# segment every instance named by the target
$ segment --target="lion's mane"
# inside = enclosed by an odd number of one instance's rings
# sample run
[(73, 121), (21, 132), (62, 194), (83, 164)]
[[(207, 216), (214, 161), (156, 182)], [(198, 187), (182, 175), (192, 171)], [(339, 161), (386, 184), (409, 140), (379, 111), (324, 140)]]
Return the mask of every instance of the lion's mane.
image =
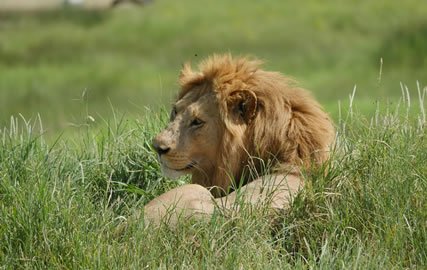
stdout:
[[(329, 117), (323, 110), (317, 101), (305, 90), (296, 86), (294, 81), (277, 72), (270, 72), (260, 69), (261, 61), (244, 58), (234, 58), (228, 55), (215, 55), (208, 58), (199, 65), (199, 71), (193, 71), (189, 64), (185, 64), (180, 75), (181, 90), (177, 99), (182, 98), (187, 93), (196, 89), (207, 89), (214, 92), (218, 103), (223, 131), (222, 143), (217, 160), (217, 169), (214, 175), (205, 183), (197, 183), (206, 186), (218, 186), (226, 189), (231, 183), (232, 179), (247, 182), (254, 178), (253, 174), (246, 173), (249, 166), (255, 168), (257, 172), (261, 172), (263, 164), (270, 163), (276, 168), (301, 168), (322, 163), (328, 158), (329, 148), (334, 138), (334, 127)], [(255, 95), (256, 109), (253, 119), (245, 123), (230, 116), (229, 103), (230, 95), (237, 91), (249, 91)], [(197, 177), (193, 176), (193, 182), (197, 182)]]

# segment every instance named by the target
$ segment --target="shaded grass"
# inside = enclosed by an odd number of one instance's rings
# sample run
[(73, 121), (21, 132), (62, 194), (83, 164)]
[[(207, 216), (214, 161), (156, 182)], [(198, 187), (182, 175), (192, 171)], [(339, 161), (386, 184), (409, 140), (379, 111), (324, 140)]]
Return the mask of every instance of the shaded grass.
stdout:
[[(289, 211), (272, 224), (269, 216), (264, 209), (245, 209), (242, 213), (228, 217), (217, 214), (208, 222), (182, 220), (177, 230), (171, 230), (165, 226), (158, 228), (146, 227), (142, 220), (129, 220), (125, 230), (117, 231), (121, 224), (153, 197), (188, 180), (171, 181), (161, 177), (155, 157), (149, 146), (150, 139), (166, 121), (166, 113), (157, 114), (147, 111), (147, 117), (140, 121), (131, 121), (116, 114), (101, 130), (89, 126), (81, 131), (81, 136), (73, 138), (59, 138), (55, 144), (47, 144), (37, 131), (38, 125), (15, 120), (10, 127), (0, 132), (0, 264), (4, 269), (37, 268), (130, 269), (141, 268), (197, 268), (304, 269), (308, 268), (333, 269), (361, 268), (366, 269), (422, 268), (427, 265), (427, 223), (427, 166), (427, 148), (425, 128), (425, 113), (408, 111), (408, 102), (402, 103), (400, 109), (404, 113), (395, 113), (393, 108), (379, 112), (371, 119), (357, 113), (357, 98), (339, 120), (337, 146), (327, 170), (319, 169), (306, 176), (306, 189), (298, 195)], [(420, 104), (425, 105), (425, 91), (421, 93)]]

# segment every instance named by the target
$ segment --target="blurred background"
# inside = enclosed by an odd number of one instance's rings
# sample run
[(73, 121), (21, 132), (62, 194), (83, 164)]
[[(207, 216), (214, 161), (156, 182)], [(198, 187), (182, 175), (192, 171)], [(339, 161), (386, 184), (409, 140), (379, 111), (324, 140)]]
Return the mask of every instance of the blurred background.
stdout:
[(327, 1), (267, 0), (263, 1), (223, 0), (208, 1), (198, 0), (0, 0), (0, 127), (8, 127), (11, 115), (22, 115), (25, 119), (34, 120), (39, 114), (48, 132), (53, 133), (74, 128), (89, 121), (95, 124), (109, 119), (117, 111), (131, 117), (139, 117), (146, 112), (146, 107), (156, 110), (171, 103), (177, 91), (177, 78), (182, 62), (189, 61), (195, 63), (213, 53), (231, 52), (236, 55), (252, 55), (264, 60), (266, 69), (279, 71), (298, 80), (302, 86), (311, 91), (336, 119), (339, 100), (347, 104), (349, 95), (357, 84), (356, 98), (362, 111), (370, 113), (375, 109), (376, 101), (397, 102), (401, 94), (401, 84), (406, 85), (413, 96), (417, 97), (417, 80), (421, 89), (427, 85), (427, 2), (419, 0), (394, 1), (390, 0), (331, 0)]

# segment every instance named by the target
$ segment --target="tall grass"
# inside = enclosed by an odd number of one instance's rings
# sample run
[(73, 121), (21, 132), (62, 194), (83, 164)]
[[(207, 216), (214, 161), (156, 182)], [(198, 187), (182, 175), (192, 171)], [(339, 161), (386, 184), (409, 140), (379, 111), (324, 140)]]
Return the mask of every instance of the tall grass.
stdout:
[(13, 118), (9, 127), (0, 131), (0, 268), (11, 269), (79, 268), (84, 269), (198, 268), (287, 269), (376, 269), (421, 268), (427, 266), (427, 157), (425, 100), (427, 89), (419, 89), (419, 108), (416, 113), (410, 108), (415, 104), (405, 95), (399, 105), (378, 110), (373, 118), (367, 118), (357, 112), (357, 97), (353, 99), (349, 110), (344, 112), (338, 128), (336, 149), (326, 171), (320, 169), (307, 176), (306, 188), (298, 195), (290, 209), (273, 223), (263, 209), (245, 209), (239, 214), (228, 218), (217, 214), (208, 222), (182, 220), (177, 229), (147, 227), (142, 220), (133, 220), (128, 218), (142, 209), (144, 204), (155, 196), (188, 180), (171, 181), (160, 176), (157, 161), (149, 146), (151, 138), (165, 123), (165, 113), (146, 112), (146, 117), (139, 121), (127, 119), (116, 114), (110, 122), (106, 121), (103, 130), (89, 126), (83, 130), (80, 137), (60, 138), (55, 143), (45, 143), (39, 121), (29, 123)]

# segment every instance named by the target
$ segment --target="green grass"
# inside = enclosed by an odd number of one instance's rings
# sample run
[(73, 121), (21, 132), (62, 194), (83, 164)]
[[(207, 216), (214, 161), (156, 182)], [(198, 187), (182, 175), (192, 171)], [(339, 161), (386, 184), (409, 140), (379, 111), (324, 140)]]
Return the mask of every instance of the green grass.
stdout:
[[(139, 9), (120, 9), (108, 11), (81, 12), (76, 10), (64, 10), (60, 12), (13, 14), (0, 14), (0, 124), (7, 124), (11, 115), (23, 114), (27, 118), (35, 119), (39, 112), (49, 130), (56, 132), (82, 122), (80, 115), (86, 109), (95, 119), (111, 117), (110, 100), (114, 107), (133, 115), (140, 115), (148, 104), (151, 108), (170, 102), (176, 93), (178, 72), (183, 62), (189, 60), (196, 62), (212, 53), (230, 52), (234, 54), (253, 55), (265, 60), (267, 69), (280, 71), (296, 78), (331, 110), (336, 108), (337, 100), (344, 100), (357, 83), (360, 102), (365, 101), (364, 108), (372, 113), (375, 109), (375, 101), (397, 100), (400, 95), (400, 81), (415, 90), (417, 79), (423, 88), (427, 82), (427, 22), (425, 18), (427, 6), (420, 4), (419, 0), (395, 1), (384, 0), (372, 1), (367, 0), (344, 3), (340, 1), (286, 1), (272, 0), (257, 2), (220, 0), (211, 2), (191, 0), (176, 1), (160, 0)], [(381, 57), (383, 60), (381, 82), (378, 81)], [(87, 95), (84, 104), (80, 101), (84, 91)]]
[(188, 180), (172, 181), (161, 177), (155, 155), (149, 147), (151, 138), (165, 124), (166, 114), (146, 111), (144, 120), (137, 121), (118, 116), (99, 127), (80, 129), (80, 135), (72, 138), (59, 138), (55, 143), (45, 143), (43, 135), (38, 134), (39, 122), (25, 124), (20, 120), (13, 121), (10, 127), (0, 131), (0, 269), (129, 269), (156, 268), (235, 269), (388, 269), (423, 268), (427, 266), (427, 166), (427, 148), (425, 126), (425, 89), (418, 100), (414, 98), (411, 104), (418, 102), (422, 105), (417, 111), (410, 110), (408, 102), (401, 100), (398, 113), (397, 106), (377, 110), (375, 117), (371, 119), (357, 113), (357, 97), (339, 120), (337, 146), (326, 175), (321, 169), (308, 176), (306, 188), (296, 199), (290, 210), (273, 224), (263, 209), (246, 209), (240, 214), (230, 218), (217, 215), (207, 222), (182, 220), (177, 229), (146, 227), (142, 219), (128, 219), (140, 210), (146, 202), (161, 193)]
[[(373, 1), (294, 1), (267, 0), (262, 3), (239, 0), (234, 1), (158, 0), (143, 8), (85, 12), (71, 9), (54, 12), (15, 14), (0, 13), (0, 269), (140, 269), (144, 268), (341, 269), (399, 269), (427, 267), (427, 158), (425, 96), (427, 77), (427, 7), (418, 0), (396, 1), (383, 0)], [(196, 62), (208, 55), (217, 52), (254, 55), (266, 61), (266, 69), (279, 71), (296, 78), (318, 98), (335, 119), (338, 127), (337, 147), (326, 174), (320, 170), (308, 176), (306, 188), (297, 198), (289, 211), (272, 224), (264, 209), (246, 209), (232, 218), (216, 215), (208, 222), (182, 221), (177, 230), (146, 227), (142, 220), (130, 219), (152, 198), (189, 180), (172, 181), (161, 176), (156, 158), (149, 145), (152, 137), (163, 127), (167, 117), (162, 109), (176, 94), (178, 71), (185, 60)], [(356, 98), (349, 105), (348, 97), (357, 84)]]

